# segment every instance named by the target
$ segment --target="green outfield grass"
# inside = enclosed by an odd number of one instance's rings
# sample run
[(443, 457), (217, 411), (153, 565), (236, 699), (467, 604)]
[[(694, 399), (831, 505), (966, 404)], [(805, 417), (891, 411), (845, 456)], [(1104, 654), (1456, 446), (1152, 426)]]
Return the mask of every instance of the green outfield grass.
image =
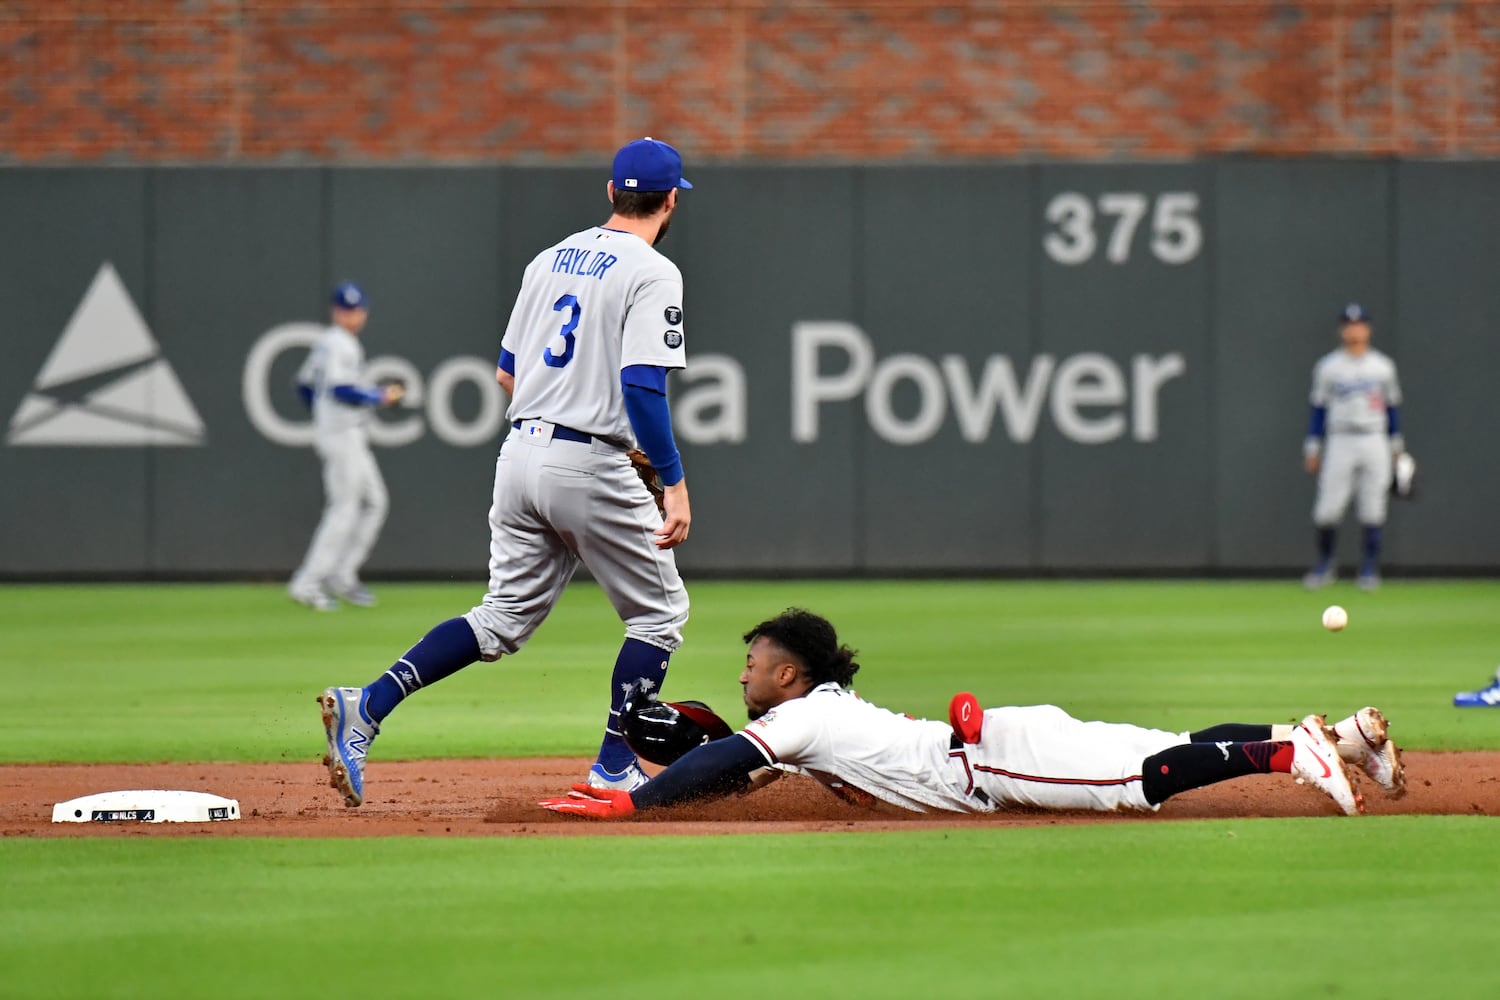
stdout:
[[(1181, 729), (1222, 721), (1281, 721), (1313, 711), (1342, 714), (1369, 702), (1385, 708), (1402, 743), (1419, 749), (1500, 747), (1500, 712), (1452, 709), (1453, 691), (1481, 685), (1500, 659), (1500, 582), (1394, 582), (1374, 595), (1343, 587), (1313, 595), (1281, 582), (826, 582), (698, 583), (685, 646), (674, 659), (666, 690), (670, 696), (699, 698), (738, 718), (742, 631), (793, 603), (828, 615), (862, 655), (857, 687), (868, 699), (915, 714), (944, 719), (951, 692), (972, 688), (985, 704), (1058, 703), (1077, 716)], [(21, 586), (0, 587), (0, 629), (5, 645), (0, 721), (0, 761), (283, 760), (316, 756), (321, 739), (312, 698), (327, 684), (361, 684), (375, 677), (433, 624), (468, 608), (482, 591), (473, 585), (385, 585), (379, 609), (317, 614), (295, 605), (275, 585)], [(610, 668), (623, 630), (597, 587), (579, 583), (520, 655), (469, 669), (412, 699), (388, 723), (376, 753), (385, 758), (590, 754), (598, 743)], [(1330, 635), (1318, 624), (1322, 607), (1336, 600), (1352, 612), (1348, 630)]]
[(1391, 817), (1120, 825), (852, 835), (371, 841), (184, 840), (0, 841), (6, 888), (0, 907), (0, 994), (55, 997), (593, 997), (597, 998), (1018, 997), (1082, 998), (1492, 997), (1497, 876), (1473, 856), (1476, 843), (1493, 843), (1494, 820)]
[[(1491, 861), (1500, 827), (1494, 818), (1372, 816), (808, 835), (329, 840), (182, 838), (0, 839), (0, 996), (35, 997), (755, 997), (1254, 998), (1284, 995), (1491, 997), (1500, 879)], [(695, 584), (687, 644), (674, 659), (667, 694), (702, 698), (736, 718), (742, 630), (793, 603), (828, 614), (861, 652), (860, 692), (895, 709), (941, 718), (953, 690), (974, 689), (987, 704), (1057, 702), (1075, 714), (1177, 729), (1221, 721), (1269, 721), (1380, 704), (1403, 744), (1426, 749), (1500, 747), (1500, 710), (1453, 710), (1452, 692), (1482, 684), (1500, 657), (1500, 582), (1393, 582), (1373, 596), (1344, 587), (1312, 596), (1285, 582), (814, 582)], [(385, 585), (380, 609), (318, 615), (289, 603), (279, 585), (13, 586), (0, 588), (0, 761), (315, 760), (323, 745), (312, 697), (327, 684), (369, 681), (434, 623), (467, 608), (481, 590), (477, 585)], [(374, 753), (382, 759), (592, 753), (622, 629), (595, 586), (577, 585), (521, 656), (471, 669), (421, 694), (389, 721)], [(1352, 612), (1346, 632), (1324, 633), (1318, 615), (1335, 601)]]

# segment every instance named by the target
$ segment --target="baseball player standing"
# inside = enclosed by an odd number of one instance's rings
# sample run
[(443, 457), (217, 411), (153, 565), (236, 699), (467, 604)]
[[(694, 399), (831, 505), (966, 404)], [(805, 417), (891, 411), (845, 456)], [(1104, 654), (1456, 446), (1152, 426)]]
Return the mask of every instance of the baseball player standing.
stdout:
[(1306, 470), (1318, 477), (1313, 517), (1317, 532), (1318, 562), (1302, 581), (1308, 589), (1319, 589), (1337, 579), (1334, 549), (1337, 529), (1353, 496), (1363, 536), (1363, 552), (1357, 579), (1360, 588), (1371, 591), (1379, 587), (1381, 535), (1386, 516), (1394, 456), (1404, 451), (1399, 416), (1401, 393), (1393, 360), (1370, 346), (1371, 322), (1367, 311), (1353, 302), (1340, 313), (1340, 335), (1344, 345), (1320, 359), (1314, 367), (1311, 394), (1311, 418), (1303, 452)]
[[(439, 624), (368, 687), (330, 687), (319, 697), (327, 739), (331, 784), (351, 807), (362, 802), (365, 755), (383, 720), (406, 696), (473, 663), (516, 653), (551, 612), (581, 561), (587, 566), (625, 624), (625, 638), (613, 669), (609, 719), (587, 782), (597, 787), (633, 788), (646, 781), (616, 722), (625, 690), (636, 682), (659, 686), (688, 616), (689, 602), (671, 550), (688, 537), (691, 516), (682, 465), (673, 436), (666, 392), (667, 373), (685, 367), (681, 275), (677, 267), (653, 248), (666, 233), (683, 188), (681, 157), (673, 147), (648, 137), (628, 143), (616, 153), (607, 192), (614, 210), (606, 223), (573, 234), (538, 254), (527, 267), (501, 346), (496, 379), (512, 398), (507, 414), (513, 426), (498, 456), (490, 515), (490, 583), (484, 600), (465, 615)], [(659, 474), (665, 492), (661, 512), (626, 454), (637, 442)]]
[(1298, 726), (1230, 723), (1186, 733), (1075, 719), (1054, 705), (980, 709), (974, 694), (961, 693), (951, 701), (949, 724), (914, 718), (866, 702), (847, 687), (860, 667), (827, 620), (801, 609), (790, 609), (746, 632), (747, 654), (740, 681), (750, 723), (738, 733), (695, 747), (634, 792), (575, 786), (575, 795), (542, 801), (545, 809), (607, 819), (759, 785), (766, 770), (804, 772), (850, 802), (870, 804), (880, 801), (912, 811), (992, 812), (1007, 808), (1155, 811), (1171, 795), (1253, 773), (1288, 772), (1324, 791), (1347, 815), (1363, 811), (1344, 762), (1347, 756), (1393, 796), (1405, 792), (1402, 765), (1382, 714), (1368, 707), (1329, 727), (1321, 716), (1309, 715)]
[(400, 385), (377, 387), (360, 384), (365, 357), (359, 336), (368, 318), (367, 299), (358, 285), (347, 281), (334, 288), (331, 300), (332, 325), (318, 338), (296, 377), (300, 394), (312, 410), (315, 448), (322, 462), (325, 502), (323, 513), (303, 561), (289, 583), (291, 598), (315, 610), (335, 610), (339, 606), (335, 596), (360, 606), (372, 606), (376, 599), (358, 577), (385, 520), (389, 497), (368, 441), (366, 426), (371, 408), (396, 404), (405, 394)]

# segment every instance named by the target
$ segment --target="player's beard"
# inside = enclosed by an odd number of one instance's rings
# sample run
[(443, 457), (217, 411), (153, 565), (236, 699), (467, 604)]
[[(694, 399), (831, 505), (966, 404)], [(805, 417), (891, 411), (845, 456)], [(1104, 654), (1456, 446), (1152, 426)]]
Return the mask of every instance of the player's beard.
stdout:
[(653, 241), (653, 246), (659, 245), (662, 241), (667, 233), (670, 225), (672, 214), (670, 211), (663, 220), (659, 229)]

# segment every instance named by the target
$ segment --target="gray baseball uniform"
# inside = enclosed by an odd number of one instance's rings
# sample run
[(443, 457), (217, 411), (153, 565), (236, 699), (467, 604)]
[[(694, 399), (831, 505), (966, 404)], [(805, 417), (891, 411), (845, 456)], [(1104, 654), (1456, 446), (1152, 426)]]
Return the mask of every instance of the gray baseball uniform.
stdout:
[(690, 604), (671, 551), (656, 547), (653, 532), (663, 524), (660, 514), (625, 453), (635, 440), (624, 402), (620, 373), (631, 366), (684, 368), (681, 274), (675, 265), (634, 234), (598, 227), (574, 234), (539, 254), (528, 266), (501, 347), (514, 359), (515, 390), (507, 415), (514, 425), (498, 456), (491, 512), (490, 585), (484, 601), (465, 616), (475, 631), (483, 660), (517, 651), (547, 616), (582, 560), (604, 590), (633, 638), (670, 653), (678, 647)]
[[(365, 687), (330, 687), (319, 697), (331, 784), (351, 807), (364, 802), (364, 763), (381, 724), (407, 696), (478, 662), (519, 651), (552, 610), (581, 561), (589, 567), (627, 628), (609, 680), (610, 705), (598, 756), (587, 776), (589, 787), (630, 790), (648, 781), (617, 726), (624, 693), (636, 685), (659, 688), (688, 617), (688, 598), (670, 549), (685, 540), (691, 519), (681, 458), (673, 438), (666, 386), (668, 370), (683, 368), (682, 278), (676, 266), (654, 250), (677, 207), (677, 190), (693, 187), (681, 174), (681, 156), (672, 146), (648, 137), (628, 143), (616, 153), (609, 187), (613, 211), (606, 225), (578, 232), (536, 256), (528, 265), (502, 341), (495, 378), (510, 394), (510, 431), (497, 458), (491, 510), (490, 581), (484, 600), (464, 615), (438, 623), (384, 673)], [(665, 520), (626, 452), (638, 439), (664, 486)]]
[(325, 503), (322, 516), (303, 561), (291, 580), (290, 589), (294, 596), (320, 593), (324, 588), (344, 593), (358, 585), (358, 575), (377, 538), (388, 511), (388, 494), (365, 432), (374, 390), (356, 388), (363, 374), (365, 354), (358, 337), (338, 325), (332, 325), (318, 339), (297, 375), (298, 384), (311, 388), (315, 449), (323, 464)]
[[(1342, 348), (1325, 355), (1314, 367), (1311, 396), (1312, 407), (1326, 409), (1326, 443), (1322, 449), (1313, 519), (1319, 527), (1333, 527), (1342, 520), (1353, 496), (1359, 521), (1366, 525), (1382, 525), (1386, 519), (1388, 494), (1392, 475), (1392, 453), (1401, 447), (1400, 435), (1388, 434), (1388, 408), (1401, 404), (1401, 394), (1394, 362), (1383, 353), (1370, 347), (1357, 357)], [(1319, 441), (1311, 436), (1306, 447), (1310, 454), (1318, 454)]]

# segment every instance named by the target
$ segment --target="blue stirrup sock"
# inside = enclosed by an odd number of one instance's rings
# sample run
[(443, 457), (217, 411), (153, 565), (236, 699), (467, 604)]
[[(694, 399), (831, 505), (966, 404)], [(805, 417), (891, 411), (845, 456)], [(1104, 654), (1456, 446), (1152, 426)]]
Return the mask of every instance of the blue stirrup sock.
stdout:
[(387, 671), (366, 687), (367, 696), (365, 708), (373, 722), (379, 723), (409, 694), (445, 678), (480, 659), (480, 650), (472, 628), (463, 617), (446, 620), (432, 629)]
[(1374, 571), (1378, 566), (1381, 546), (1382, 532), (1381, 525), (1363, 525), (1363, 549), (1364, 559), (1363, 570)]
[(618, 719), (625, 692), (636, 680), (644, 679), (650, 682), (652, 690), (659, 690), (667, 669), (671, 654), (662, 648), (628, 637), (620, 649), (612, 674), (610, 710), (598, 756), (598, 762), (608, 773), (619, 774), (635, 760), (635, 755), (625, 743), (619, 729)]
[(1317, 532), (1317, 548), (1320, 567), (1326, 567), (1331, 564), (1336, 536), (1336, 528), (1328, 527), (1318, 527)]

